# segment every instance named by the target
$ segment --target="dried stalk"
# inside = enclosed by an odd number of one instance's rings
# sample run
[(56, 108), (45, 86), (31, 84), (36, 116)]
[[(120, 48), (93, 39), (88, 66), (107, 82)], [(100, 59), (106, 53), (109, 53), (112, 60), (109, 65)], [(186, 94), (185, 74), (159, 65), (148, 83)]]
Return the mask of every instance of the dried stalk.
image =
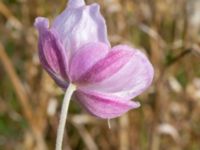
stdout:
[(84, 142), (87, 147), (88, 150), (98, 150), (98, 148), (95, 142), (88, 131), (86, 129), (84, 126), (85, 125), (80, 124), (74, 120), (72, 120), (73, 125), (76, 127), (79, 132), (79, 133), (82, 138)]
[(32, 107), (31, 107), (29, 102), (28, 101), (29, 99), (23, 86), (18, 76), (15, 71), (13, 66), (9, 58), (6, 53), (4, 48), (2, 44), (0, 42), (0, 59), (14, 87), (16, 93), (18, 97), (19, 102), (22, 108), (23, 113), (33, 132), (33, 135), (35, 139), (37, 142), (38, 149), (43, 150), (47, 149), (46, 148), (46, 144), (45, 144), (43, 136), (41, 134), (40, 129), (36, 126), (35, 121), (33, 116), (33, 112)]
[(121, 116), (119, 120), (120, 122), (120, 128), (119, 132), (120, 148), (118, 149), (123, 150), (128, 150), (130, 149), (129, 136), (129, 129), (128, 131), (129, 127), (129, 121), (128, 114), (123, 115), (122, 118)]
[(0, 2), (0, 13), (4, 15), (7, 19), (7, 20), (11, 22), (13, 26), (19, 30), (20, 30), (22, 29), (22, 25), (20, 21), (14, 16), (3, 2)]

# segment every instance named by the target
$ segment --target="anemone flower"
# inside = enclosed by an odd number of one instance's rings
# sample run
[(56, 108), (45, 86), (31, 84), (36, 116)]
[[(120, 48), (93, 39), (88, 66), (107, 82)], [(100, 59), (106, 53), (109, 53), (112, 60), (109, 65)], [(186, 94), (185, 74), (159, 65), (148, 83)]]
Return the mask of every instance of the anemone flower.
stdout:
[(65, 125), (69, 102), (73, 93), (77, 96), (77, 100), (83, 108), (84, 108), (91, 114), (99, 118), (108, 119), (118, 117), (131, 109), (140, 107), (139, 102), (131, 100), (146, 90), (150, 85), (152, 81), (154, 72), (151, 64), (146, 56), (141, 51), (126, 45), (119, 45), (111, 47), (107, 37), (107, 29), (105, 21), (100, 12), (100, 8), (98, 4), (85, 5), (84, 0), (69, 0), (66, 9), (59, 15), (55, 19), (50, 27), (48, 19), (41, 17), (37, 17), (34, 24), (39, 33), (39, 57), (43, 67), (61, 88), (66, 91), (62, 107), (57, 139), (56, 150), (60, 150), (62, 146), (63, 133)]

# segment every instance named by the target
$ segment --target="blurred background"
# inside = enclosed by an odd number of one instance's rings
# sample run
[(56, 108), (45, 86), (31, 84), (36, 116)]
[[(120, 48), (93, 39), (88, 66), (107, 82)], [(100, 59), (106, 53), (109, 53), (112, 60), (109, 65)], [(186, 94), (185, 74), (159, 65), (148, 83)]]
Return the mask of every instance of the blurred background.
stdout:
[[(101, 6), (101, 10), (107, 22), (110, 42), (114, 45), (119, 43), (128, 44), (141, 49), (146, 53), (153, 64), (155, 69), (155, 77), (152, 86), (144, 93), (136, 99), (142, 103), (141, 108), (130, 111), (123, 116), (119, 118), (111, 120), (111, 129), (108, 128), (107, 121), (98, 119), (89, 115), (73, 101), (71, 102), (64, 140), (64, 150), (200, 150), (200, 42), (200, 0), (87, 0), (87, 4), (98, 2)], [(37, 50), (37, 33), (33, 26), (34, 19), (38, 16), (44, 16), (50, 18), (51, 20), (65, 8), (66, 0), (1, 0), (0, 3), (0, 150), (53, 150), (55, 143), (56, 133), (63, 95), (63, 91), (57, 87), (53, 81), (41, 67), (38, 57)]]

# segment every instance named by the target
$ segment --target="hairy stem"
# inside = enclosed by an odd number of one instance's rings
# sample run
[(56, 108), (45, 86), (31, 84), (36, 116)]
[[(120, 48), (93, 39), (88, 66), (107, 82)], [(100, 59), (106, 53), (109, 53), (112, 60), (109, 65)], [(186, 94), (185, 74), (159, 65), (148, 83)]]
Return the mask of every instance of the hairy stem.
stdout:
[(65, 94), (62, 106), (60, 118), (59, 124), (57, 132), (56, 146), (56, 150), (62, 150), (62, 146), (64, 131), (67, 117), (69, 105), (70, 100), (73, 93), (76, 89), (76, 86), (72, 84), (71, 83), (68, 87), (68, 88)]

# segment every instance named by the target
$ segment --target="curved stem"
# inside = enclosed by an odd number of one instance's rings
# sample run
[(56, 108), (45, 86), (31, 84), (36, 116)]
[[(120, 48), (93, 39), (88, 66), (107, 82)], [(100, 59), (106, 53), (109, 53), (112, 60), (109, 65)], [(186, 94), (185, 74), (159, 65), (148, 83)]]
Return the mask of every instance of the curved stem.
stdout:
[(76, 89), (76, 86), (70, 83), (66, 92), (64, 98), (61, 111), (60, 119), (58, 128), (57, 133), (56, 146), (56, 150), (62, 150), (62, 146), (64, 131), (67, 117), (69, 105), (70, 100), (73, 93)]

